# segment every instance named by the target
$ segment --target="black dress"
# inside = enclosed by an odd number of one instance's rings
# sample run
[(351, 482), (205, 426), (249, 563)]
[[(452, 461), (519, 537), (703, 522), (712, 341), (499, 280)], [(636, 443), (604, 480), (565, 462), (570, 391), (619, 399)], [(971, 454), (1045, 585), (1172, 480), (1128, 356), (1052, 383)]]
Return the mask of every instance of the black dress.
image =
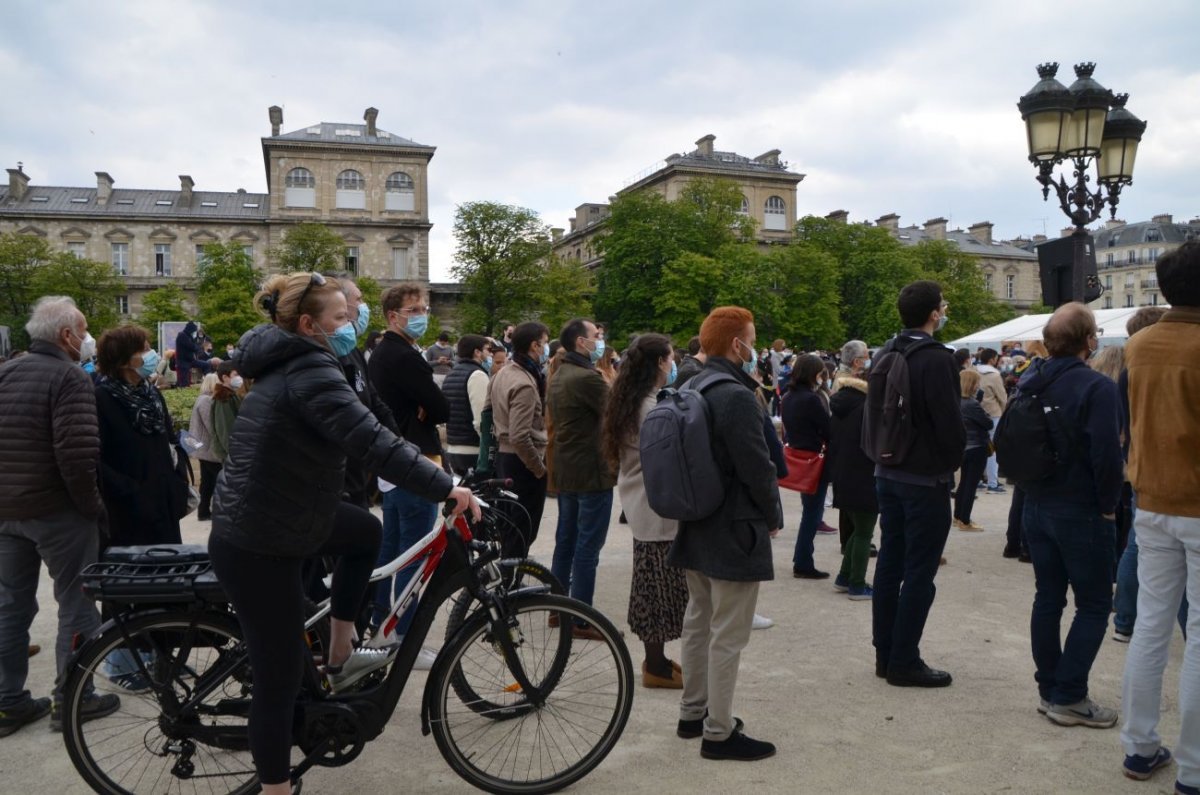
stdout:
[[(100, 491), (107, 513), (107, 546), (182, 543), (178, 517), (181, 513), (179, 480), (173, 466), (171, 452), (174, 434), (165, 400), (158, 394), (165, 417), (165, 432), (142, 434), (133, 425), (130, 413), (102, 385), (95, 390), (100, 434)], [(186, 506), (186, 487), (183, 497)]]

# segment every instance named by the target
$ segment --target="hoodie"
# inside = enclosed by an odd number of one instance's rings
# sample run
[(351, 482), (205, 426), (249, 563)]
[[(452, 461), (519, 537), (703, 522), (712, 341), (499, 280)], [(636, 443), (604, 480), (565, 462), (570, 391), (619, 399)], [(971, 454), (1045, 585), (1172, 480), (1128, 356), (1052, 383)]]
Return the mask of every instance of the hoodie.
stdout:
[(1018, 392), (1038, 392), (1045, 406), (1054, 406), (1061, 423), (1049, 422), (1054, 448), (1066, 452), (1066, 461), (1049, 479), (1021, 484), (1028, 498), (1044, 505), (1070, 506), (1101, 514), (1114, 514), (1123, 481), (1123, 466), (1119, 433), (1120, 421), (1120, 399), (1117, 384), (1109, 378), (1093, 370), (1077, 357), (1054, 357), (1047, 360), (1035, 360), (1018, 383)]

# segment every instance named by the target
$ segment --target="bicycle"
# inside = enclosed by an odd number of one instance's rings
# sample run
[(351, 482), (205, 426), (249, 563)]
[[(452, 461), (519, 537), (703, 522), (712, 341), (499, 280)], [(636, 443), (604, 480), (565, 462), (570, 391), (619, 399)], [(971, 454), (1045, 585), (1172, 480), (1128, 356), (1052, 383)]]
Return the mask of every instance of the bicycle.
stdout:
[[(388, 578), (413, 562), (418, 563), (369, 646), (395, 649), (393, 661), (343, 692), (333, 693), (317, 667), (325, 641), (318, 630), (330, 607), (326, 600), (307, 621), (306, 636), (311, 648), (296, 712), (291, 780), (297, 785), (313, 766), (340, 766), (352, 762), (383, 730), (407, 684), (412, 666), (443, 602), (465, 587), (480, 604), (441, 650), (425, 684), (421, 708), (421, 733), (433, 735), (440, 752), (457, 775), (478, 788), (497, 793), (548, 793), (576, 782), (597, 767), (620, 739), (633, 705), (633, 668), (619, 631), (596, 609), (538, 586), (507, 590), (496, 543), (475, 539), (464, 517), (453, 522), (443, 521), (415, 546), (372, 574), (372, 582)], [(247, 722), (253, 685), (247, 653), (237, 622), (201, 548), (169, 548), (173, 557), (134, 552), (126, 559), (95, 564), (85, 571), (85, 591), (117, 608), (114, 617), (76, 651), (66, 671), (62, 691), (62, 733), (73, 765), (88, 784), (101, 793), (193, 791), (249, 793), (259, 784), (249, 752)], [(80, 709), (92, 689), (122, 694), (120, 711), (86, 723)], [(119, 687), (105, 670), (114, 652), (133, 662), (145, 688), (138, 693)], [(409, 632), (401, 639), (393, 633), (399, 617), (414, 599), (417, 607)], [(601, 641), (574, 639), (571, 626), (585, 622), (600, 632)]]

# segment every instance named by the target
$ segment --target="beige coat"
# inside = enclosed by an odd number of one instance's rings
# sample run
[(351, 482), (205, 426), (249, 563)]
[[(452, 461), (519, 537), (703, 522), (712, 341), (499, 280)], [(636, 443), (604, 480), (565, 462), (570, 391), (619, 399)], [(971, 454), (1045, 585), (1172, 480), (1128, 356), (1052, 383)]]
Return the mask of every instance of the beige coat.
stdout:
[[(678, 521), (662, 518), (653, 512), (648, 501), (642, 471), (637, 437), (622, 445), (617, 487), (622, 507), (635, 540), (646, 542), (672, 541), (675, 537), (678, 527)], [(656, 402), (654, 395), (648, 395), (640, 408), (638, 422), (639, 428)]]
[(980, 386), (983, 392), (981, 403), (984, 410), (992, 419), (998, 418), (1003, 412), (1007, 402), (1007, 395), (1000, 372), (994, 367), (990, 365), (980, 365), (976, 368), (980, 375)]
[(516, 453), (525, 466), (536, 478), (546, 475), (545, 461), (547, 442), (543, 403), (534, 377), (517, 363), (511, 363), (502, 368), (489, 382), (488, 401), (492, 407), (494, 428), (500, 453)]

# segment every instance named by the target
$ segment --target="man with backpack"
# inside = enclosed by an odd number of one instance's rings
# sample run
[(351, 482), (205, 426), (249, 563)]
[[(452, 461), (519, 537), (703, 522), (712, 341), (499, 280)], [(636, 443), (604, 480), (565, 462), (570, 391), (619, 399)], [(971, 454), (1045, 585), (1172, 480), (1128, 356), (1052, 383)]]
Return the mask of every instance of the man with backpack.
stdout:
[[(1039, 712), (1058, 725), (1106, 728), (1116, 725), (1117, 712), (1088, 698), (1088, 674), (1105, 635), (1111, 607), (1115, 549), (1115, 510), (1124, 477), (1119, 434), (1120, 400), (1116, 382), (1084, 364), (1098, 346), (1099, 331), (1092, 311), (1080, 303), (1068, 303), (1056, 310), (1042, 332), (1050, 359), (1036, 361), (1024, 375), (995, 432), (1002, 474), (1015, 479), (1025, 493), (1023, 520), (1036, 577), (1036, 587), (1031, 620), (1031, 646), (1040, 698)], [(1069, 585), (1077, 608), (1064, 645), (1061, 634), (1061, 622)]]
[(948, 306), (936, 281), (916, 281), (901, 289), (897, 309), (906, 328), (877, 354), (870, 375), (863, 421), (863, 450), (874, 462), (880, 517), (881, 541), (876, 565), (873, 600), (873, 642), (876, 652), (876, 674), (893, 686), (944, 687), (952, 682), (950, 673), (930, 668), (920, 657), (919, 643), (936, 591), (934, 581), (951, 525), (950, 486), (965, 449), (965, 432), (960, 413), (958, 367), (949, 348), (933, 340), (933, 334), (945, 325)]

